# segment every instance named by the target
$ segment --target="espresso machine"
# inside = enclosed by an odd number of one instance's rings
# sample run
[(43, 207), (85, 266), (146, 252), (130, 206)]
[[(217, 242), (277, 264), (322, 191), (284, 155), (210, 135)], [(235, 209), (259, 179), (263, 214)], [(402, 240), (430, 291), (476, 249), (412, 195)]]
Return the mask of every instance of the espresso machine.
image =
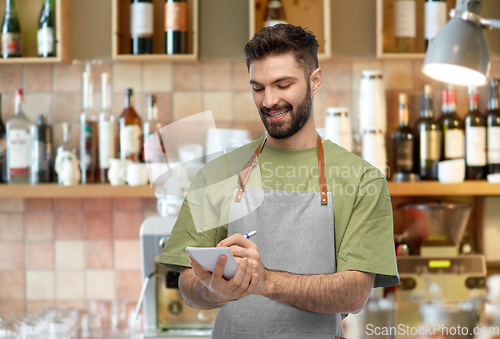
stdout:
[(402, 213), (404, 221), (404, 233), (395, 239), (402, 244), (398, 246), (396, 258), (400, 281), (395, 292), (397, 307), (395, 314), (396, 327), (400, 324), (411, 326), (417, 326), (422, 320), (422, 309), (430, 303), (457, 304), (470, 300), (483, 297), (486, 293), (485, 285), (486, 273), (485, 257), (481, 254), (462, 254), (460, 250), (461, 241), (468, 222), (472, 207), (466, 204), (436, 202), (404, 205), (398, 207), (398, 212)]
[[(177, 215), (165, 217), (153, 216), (148, 218), (141, 224), (140, 236), (142, 259), (142, 277), (144, 282), (141, 297), (143, 303), (144, 331), (143, 339), (170, 337), (183, 338), (193, 338), (208, 337), (214, 322), (217, 310), (203, 310), (195, 309), (187, 305), (182, 298), (178, 286), (179, 273), (170, 269), (159, 263), (159, 258), (175, 223)], [(138, 310), (141, 305), (139, 300)]]

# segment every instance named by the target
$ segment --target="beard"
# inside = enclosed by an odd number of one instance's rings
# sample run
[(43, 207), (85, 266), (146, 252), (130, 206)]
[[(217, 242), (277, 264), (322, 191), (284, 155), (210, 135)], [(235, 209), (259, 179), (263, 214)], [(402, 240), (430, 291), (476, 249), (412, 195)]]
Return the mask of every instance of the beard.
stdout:
[[(287, 103), (285, 105), (270, 107), (272, 108), (261, 107), (259, 110), (259, 114), (269, 136), (275, 139), (284, 139), (292, 136), (302, 128), (308, 120), (311, 114), (312, 108), (312, 102), (310, 85), (308, 82), (306, 96), (303, 102), (298, 105), (295, 110), (291, 104)], [(291, 119), (283, 119), (288, 121), (281, 120), (277, 121), (268, 121), (264, 115), (272, 111), (282, 111), (287, 109)]]

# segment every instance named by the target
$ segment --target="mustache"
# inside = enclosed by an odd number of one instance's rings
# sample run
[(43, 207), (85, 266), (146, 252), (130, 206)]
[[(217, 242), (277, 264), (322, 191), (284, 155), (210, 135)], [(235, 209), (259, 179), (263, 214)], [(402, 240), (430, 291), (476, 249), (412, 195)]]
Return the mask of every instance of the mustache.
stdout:
[(293, 109), (293, 106), (291, 104), (287, 104), (287, 105), (278, 106), (274, 106), (270, 108), (268, 108), (264, 106), (260, 107), (260, 109), (259, 109), (262, 114), (267, 114), (272, 111), (276, 111), (291, 110)]

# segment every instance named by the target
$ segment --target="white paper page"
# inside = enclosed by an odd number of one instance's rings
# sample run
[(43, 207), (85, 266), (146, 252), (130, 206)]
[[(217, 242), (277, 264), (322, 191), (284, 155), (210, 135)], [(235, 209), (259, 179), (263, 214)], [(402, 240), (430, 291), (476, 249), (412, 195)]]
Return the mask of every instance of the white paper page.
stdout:
[(226, 280), (230, 280), (234, 275), (238, 269), (238, 265), (231, 252), (229, 247), (186, 247), (186, 252), (195, 260), (202, 266), (206, 269), (212, 272), (216, 266), (218, 258), (222, 255), (226, 255), (227, 259), (223, 272), (223, 276)]

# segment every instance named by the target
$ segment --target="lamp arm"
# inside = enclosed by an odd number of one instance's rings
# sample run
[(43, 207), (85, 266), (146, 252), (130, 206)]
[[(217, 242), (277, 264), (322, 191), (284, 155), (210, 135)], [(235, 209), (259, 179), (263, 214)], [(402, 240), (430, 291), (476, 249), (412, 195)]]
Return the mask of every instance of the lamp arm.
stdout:
[(482, 26), (483, 27), (492, 29), (492, 28), (496, 29), (500, 29), (500, 20), (496, 19), (494, 19), (480, 18), (480, 22)]

